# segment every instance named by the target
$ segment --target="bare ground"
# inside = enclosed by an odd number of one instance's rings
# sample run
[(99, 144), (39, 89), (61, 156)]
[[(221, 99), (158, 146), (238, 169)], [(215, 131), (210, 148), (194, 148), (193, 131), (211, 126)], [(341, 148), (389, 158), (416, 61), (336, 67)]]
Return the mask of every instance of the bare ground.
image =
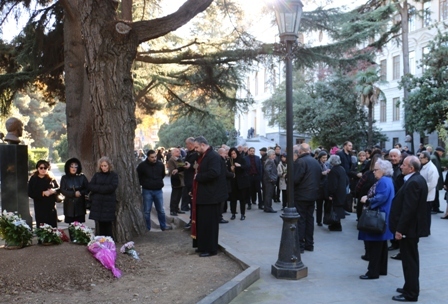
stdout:
[(61, 245), (47, 246), (35, 245), (17, 250), (7, 250), (0, 247), (0, 303), (129, 303), (196, 303), (244, 270), (239, 265), (223, 253), (219, 252), (217, 256), (201, 258), (195, 253), (188, 232), (179, 230), (160, 232), (149, 232), (144, 236), (134, 240), (136, 249), (140, 257), (140, 262), (118, 251), (122, 244), (117, 244), (117, 256), (116, 265), (122, 272), (122, 277), (117, 279), (89, 253), (86, 246), (65, 243)]

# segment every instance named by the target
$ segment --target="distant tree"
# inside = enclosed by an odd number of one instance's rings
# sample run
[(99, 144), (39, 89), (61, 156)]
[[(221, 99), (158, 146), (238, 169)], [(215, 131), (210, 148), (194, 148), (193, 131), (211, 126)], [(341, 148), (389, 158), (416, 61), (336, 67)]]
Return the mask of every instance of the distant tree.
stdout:
[(428, 53), (423, 55), (420, 66), (423, 70), (422, 76), (407, 75), (403, 77), (400, 83), (400, 85), (410, 92), (407, 99), (403, 100), (405, 107), (405, 123), (411, 132), (433, 132), (437, 130), (446, 136), (445, 128), (448, 115), (448, 33), (443, 33), (439, 31), (434, 40), (429, 42), (428, 47)]
[(210, 145), (216, 147), (226, 143), (227, 139), (225, 129), (222, 123), (213, 116), (200, 117), (192, 114), (192, 116), (184, 117), (177, 120), (170, 124), (163, 124), (158, 134), (159, 140), (158, 146), (169, 147), (185, 146), (185, 139), (189, 137), (196, 137), (202, 135), (207, 139)]
[(61, 136), (60, 140), (56, 141), (54, 147), (54, 148), (58, 153), (58, 155), (62, 161), (65, 161), (69, 159), (69, 152), (68, 147), (67, 134), (66, 136), (65, 134)]

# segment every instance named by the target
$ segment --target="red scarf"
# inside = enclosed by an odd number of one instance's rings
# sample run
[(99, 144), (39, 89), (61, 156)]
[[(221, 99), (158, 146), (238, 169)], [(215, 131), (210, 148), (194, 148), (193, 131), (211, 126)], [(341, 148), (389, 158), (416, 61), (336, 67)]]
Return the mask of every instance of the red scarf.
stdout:
[[(192, 208), (191, 219), (192, 223), (191, 230), (191, 237), (196, 240), (197, 236), (196, 215), (196, 201), (197, 195), (198, 183), (195, 178), (193, 181), (192, 198)], [(199, 157), (197, 161), (198, 167), (197, 167), (195, 176), (196, 178), (196, 174), (198, 174), (200, 170), (200, 165), (204, 157), (209, 150), (211, 148), (209, 148)]]

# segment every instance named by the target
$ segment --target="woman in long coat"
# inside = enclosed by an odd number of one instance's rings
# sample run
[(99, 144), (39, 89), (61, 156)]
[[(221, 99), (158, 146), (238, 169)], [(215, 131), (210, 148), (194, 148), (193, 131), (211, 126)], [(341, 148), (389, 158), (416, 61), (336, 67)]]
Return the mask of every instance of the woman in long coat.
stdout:
[(80, 161), (76, 158), (71, 158), (66, 162), (64, 167), (65, 175), (61, 179), (61, 193), (65, 196), (64, 203), (64, 209), (65, 223), (80, 222), (85, 222), (86, 206), (85, 199), (85, 195), (88, 194), (88, 180), (82, 172), (82, 167)]
[(347, 186), (349, 185), (349, 181), (345, 169), (341, 165), (341, 161), (339, 155), (331, 155), (329, 161), (331, 169), (328, 175), (328, 194), (330, 203), (328, 207), (325, 204), (325, 212), (326, 214), (330, 213), (333, 209), (337, 216), (339, 220), (338, 222), (329, 225), (328, 227), (330, 231), (342, 231), (342, 227), (339, 219), (345, 218), (345, 214), (344, 205), (346, 200), (347, 190)]
[(36, 170), (31, 177), (28, 184), (28, 196), (34, 200), (34, 204), (36, 227), (40, 227), (41, 224), (47, 224), (53, 227), (57, 228), (57, 214), (55, 205), (59, 187), (57, 182), (49, 172), (50, 167), (50, 163), (44, 160), (39, 160), (36, 165)]
[(393, 239), (393, 235), (389, 228), (389, 217), (392, 201), (395, 195), (394, 186), (392, 178), (393, 171), (391, 163), (389, 161), (378, 159), (376, 162), (373, 170), (376, 178), (378, 180), (369, 191), (369, 194), (362, 197), (361, 201), (365, 206), (365, 208), (374, 209), (378, 209), (386, 214), (386, 231), (381, 234), (375, 234), (359, 231), (358, 238), (360, 240), (364, 240), (367, 244), (367, 253), (369, 260), (368, 270), (366, 274), (360, 276), (360, 279), (377, 279), (381, 275), (387, 275), (387, 269), (388, 251), (387, 240)]
[(237, 200), (239, 200), (240, 204), (241, 220), (245, 220), (245, 206), (247, 202), (249, 195), (249, 190), (250, 184), (249, 177), (247, 171), (247, 165), (245, 160), (243, 156), (239, 154), (237, 148), (231, 148), (228, 153), (229, 157), (229, 170), (235, 174), (234, 180), (231, 180), (231, 186), (230, 201), (231, 211), (232, 215), (231, 220), (235, 219)]
[(116, 218), (115, 212), (116, 210), (116, 196), (115, 192), (118, 186), (118, 175), (113, 170), (112, 163), (108, 157), (103, 157), (98, 160), (98, 166), (99, 172), (95, 173), (88, 185), (88, 190), (92, 192), (90, 196), (91, 202), (91, 209), (89, 218), (98, 222), (98, 231), (96, 235), (112, 236), (112, 224)]

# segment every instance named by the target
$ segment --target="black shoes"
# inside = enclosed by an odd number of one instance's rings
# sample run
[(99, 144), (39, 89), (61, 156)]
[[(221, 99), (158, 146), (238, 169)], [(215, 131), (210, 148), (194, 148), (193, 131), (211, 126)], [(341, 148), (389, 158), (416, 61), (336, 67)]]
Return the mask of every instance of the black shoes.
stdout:
[(411, 299), (404, 297), (406, 296), (400, 295), (396, 295), (398, 296), (394, 296), (393, 295), (392, 300), (402, 302), (416, 302), (419, 300), (415, 299)]
[(188, 212), (191, 210), (188, 208), (182, 208), (181, 211)]
[(265, 209), (264, 212), (269, 213), (276, 213), (278, 212), (272, 209)]
[(391, 251), (399, 249), (399, 246), (393, 245), (392, 245), (388, 247), (388, 251)]
[(352, 214), (350, 213), (346, 211), (345, 210), (345, 215), (349, 216), (350, 215)]
[(178, 216), (177, 212), (170, 212), (170, 215), (173, 216)]
[(225, 224), (230, 222), (226, 220), (225, 220), (222, 218), (219, 223), (221, 224)]
[(395, 290), (399, 293), (404, 293), (404, 289), (402, 288), (398, 288)]
[(241, 220), (245, 220), (246, 216), (245, 218), (245, 215), (241, 215), (240, 221)]
[(177, 213), (180, 214), (185, 214), (185, 212), (181, 210), (178, 210)]
[(314, 251), (314, 247), (312, 246), (306, 246), (305, 245), (304, 250), (312, 252)]
[(380, 277), (373, 277), (366, 275), (362, 275), (359, 277), (361, 280), (366, 280), (377, 279)]
[(317, 223), (318, 226), (323, 226), (322, 223)]
[(229, 219), (234, 220), (235, 220), (236, 217), (235, 214), (232, 214), (231, 218)]
[(264, 208), (264, 206), (263, 205), (259, 205), (258, 208), (259, 209), (263, 210)]
[(401, 253), (400, 252), (395, 255), (391, 256), (391, 258), (397, 260), (401, 260), (402, 258), (401, 257)]
[(168, 225), (166, 225), (165, 228), (160, 229), (163, 231), (169, 230), (173, 230), (173, 227)]
[(446, 216), (441, 217), (441, 219), (448, 219), (448, 215), (444, 215)]
[(186, 224), (184, 228), (186, 229), (190, 229), (191, 227), (191, 219), (190, 222)]
[(203, 252), (199, 254), (199, 257), (208, 257), (212, 256), (217, 255), (217, 254), (216, 250), (215, 252)]

